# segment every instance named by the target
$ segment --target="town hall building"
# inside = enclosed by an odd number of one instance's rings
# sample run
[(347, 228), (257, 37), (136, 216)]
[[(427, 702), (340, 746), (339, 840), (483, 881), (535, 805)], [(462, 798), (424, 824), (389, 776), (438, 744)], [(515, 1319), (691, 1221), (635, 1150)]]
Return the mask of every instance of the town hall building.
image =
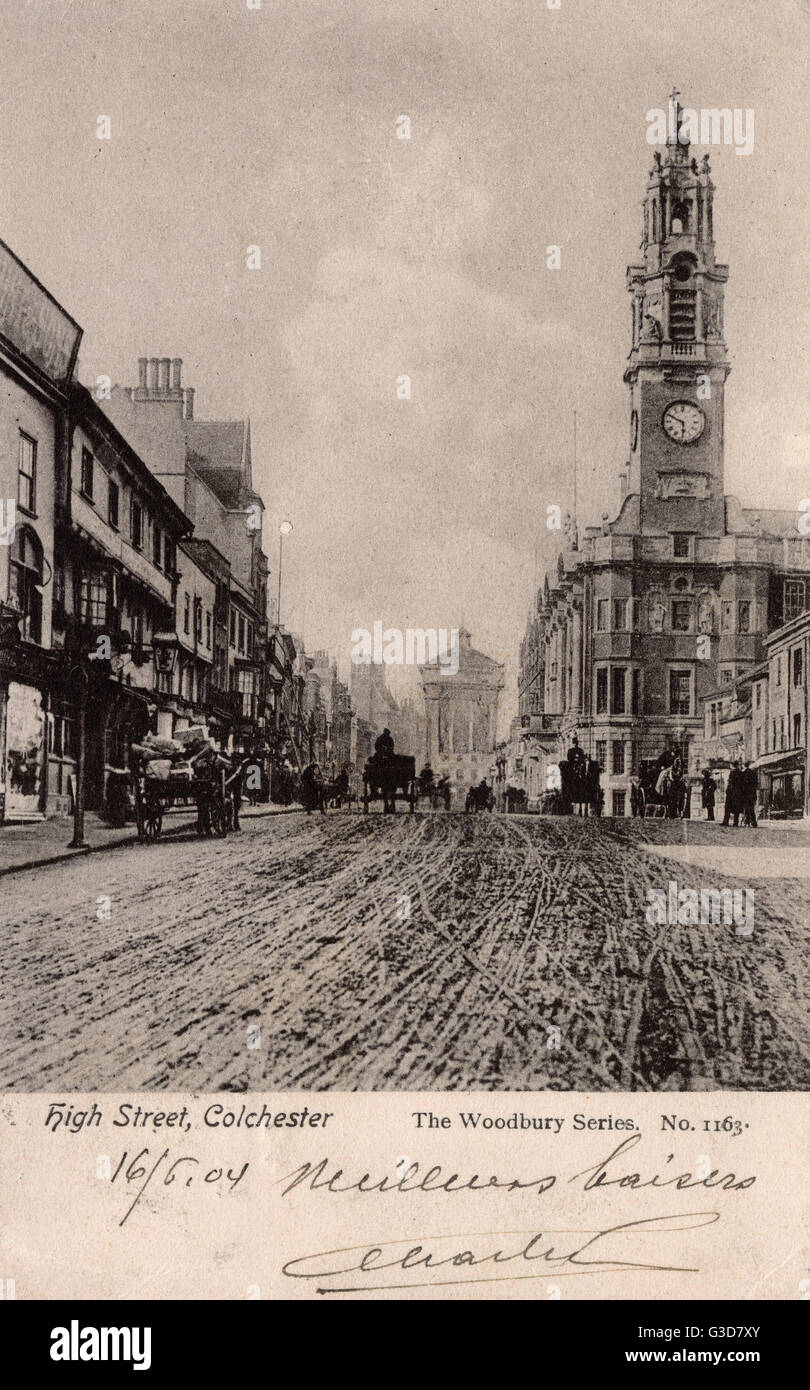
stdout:
[(619, 515), (579, 534), (572, 524), (553, 575), (538, 593), (521, 649), (516, 737), (545, 764), (562, 757), (575, 731), (586, 751), (601, 763), (606, 814), (629, 815), (629, 780), (643, 758), (655, 758), (666, 748), (677, 749), (692, 776), (704, 765), (702, 699), (715, 689), (734, 682), (765, 659), (765, 636), (810, 606), (810, 540), (798, 532), (798, 513), (747, 508), (724, 490), (724, 387), (730, 368), (724, 333), (724, 297), (729, 271), (715, 253), (714, 194), (708, 155), (695, 160), (681, 134), (654, 155), (644, 199), (641, 257), (626, 273), (632, 309), (632, 335), (624, 378), (628, 391), (629, 461), (622, 476)]

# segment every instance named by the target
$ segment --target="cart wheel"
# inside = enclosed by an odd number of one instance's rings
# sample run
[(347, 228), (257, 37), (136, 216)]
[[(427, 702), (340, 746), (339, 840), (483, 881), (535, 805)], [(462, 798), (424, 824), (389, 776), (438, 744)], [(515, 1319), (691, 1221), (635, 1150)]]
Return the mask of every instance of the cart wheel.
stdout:
[(135, 804), (137, 835), (139, 842), (143, 842), (146, 838), (144, 808), (140, 798)]
[(158, 804), (147, 806), (144, 813), (144, 833), (143, 838), (148, 842), (154, 841), (158, 839), (160, 835), (162, 827), (162, 807)]

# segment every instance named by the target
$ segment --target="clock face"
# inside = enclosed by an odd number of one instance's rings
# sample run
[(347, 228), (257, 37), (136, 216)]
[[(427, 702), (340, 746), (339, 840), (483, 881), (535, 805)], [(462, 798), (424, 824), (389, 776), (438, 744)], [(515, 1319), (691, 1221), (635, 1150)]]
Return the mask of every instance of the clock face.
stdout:
[(662, 422), (664, 431), (670, 439), (680, 444), (693, 443), (700, 437), (705, 426), (705, 416), (699, 407), (689, 402), (679, 401), (671, 404), (665, 411)]

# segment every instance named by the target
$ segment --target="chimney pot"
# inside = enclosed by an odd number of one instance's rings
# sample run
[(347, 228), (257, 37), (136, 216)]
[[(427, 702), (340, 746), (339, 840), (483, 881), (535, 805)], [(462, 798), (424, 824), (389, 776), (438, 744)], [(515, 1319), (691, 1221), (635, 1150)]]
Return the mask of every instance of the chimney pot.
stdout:
[(168, 357), (159, 360), (159, 389), (163, 392), (168, 392), (170, 380), (170, 360)]
[(184, 392), (185, 408), (185, 419), (189, 420), (193, 420), (194, 402), (195, 390), (191, 387), (186, 387)]
[(158, 379), (159, 359), (154, 357), (149, 360), (149, 389), (155, 392), (158, 388)]
[(172, 391), (181, 391), (182, 358), (177, 357), (172, 360)]
[(145, 356), (138, 359), (139, 388), (145, 390), (147, 387), (147, 370), (148, 360)]

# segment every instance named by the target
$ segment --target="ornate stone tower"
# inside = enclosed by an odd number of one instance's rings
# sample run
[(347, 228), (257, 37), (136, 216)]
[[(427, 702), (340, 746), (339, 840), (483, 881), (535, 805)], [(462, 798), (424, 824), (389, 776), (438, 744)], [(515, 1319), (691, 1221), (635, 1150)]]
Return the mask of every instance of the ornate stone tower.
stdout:
[(675, 92), (669, 101), (673, 130), (663, 151), (656, 151), (644, 202), (641, 264), (628, 266), (627, 281), (632, 300), (632, 344), (624, 377), (631, 394), (629, 493), (639, 495), (641, 533), (679, 533), (718, 536), (724, 532), (723, 427), (724, 383), (730, 369), (723, 334), (723, 296), (729, 268), (715, 261), (713, 218), (714, 186), (710, 178), (708, 154), (700, 162), (690, 157), (688, 141), (681, 126), (681, 111)]

